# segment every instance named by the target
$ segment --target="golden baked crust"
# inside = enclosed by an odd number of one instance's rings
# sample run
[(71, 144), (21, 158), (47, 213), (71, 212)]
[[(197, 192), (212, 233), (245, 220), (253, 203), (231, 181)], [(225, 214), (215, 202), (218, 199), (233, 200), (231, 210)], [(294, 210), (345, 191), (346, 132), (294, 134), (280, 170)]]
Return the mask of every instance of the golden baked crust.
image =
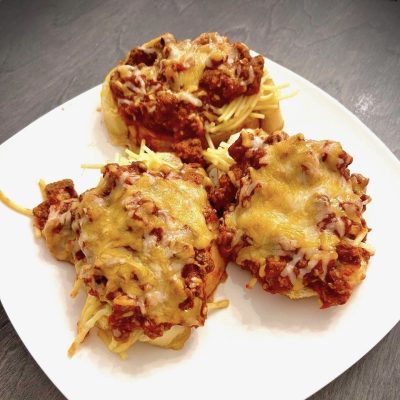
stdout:
[(243, 130), (238, 138), (228, 149), (228, 158), (223, 161), (230, 166), (219, 179), (220, 184), (210, 196), (214, 205), (224, 213), (219, 239), (222, 253), (252, 274), (254, 278), (249, 285), (259, 281), (265, 290), (272, 293), (280, 293), (294, 299), (318, 295), (322, 308), (345, 303), (351, 295), (353, 287), (363, 279), (369, 258), (374, 252), (365, 242), (369, 230), (362, 214), (370, 198), (364, 193), (369, 180), (358, 174), (350, 174), (347, 167), (353, 160), (337, 142), (305, 140), (302, 134), (289, 137), (282, 131), (269, 135), (260, 131)]
[(199, 161), (189, 158), (185, 159), (186, 152), (181, 152), (174, 145), (190, 140), (197, 139), (196, 144), (200, 149), (208, 147), (207, 138), (216, 144), (227, 139), (229, 135), (243, 127), (257, 128), (262, 126), (268, 133), (283, 128), (283, 121), (279, 107), (279, 91), (275, 86), (264, 65), (264, 58), (260, 56), (251, 57), (248, 47), (239, 42), (231, 43), (227, 38), (214, 33), (206, 33), (193, 40), (177, 41), (173, 35), (167, 33), (131, 50), (123, 61), (109, 73), (105, 79), (101, 95), (104, 120), (113, 143), (127, 146), (133, 149), (137, 148), (143, 138), (151, 149), (158, 151), (174, 151), (186, 162)]

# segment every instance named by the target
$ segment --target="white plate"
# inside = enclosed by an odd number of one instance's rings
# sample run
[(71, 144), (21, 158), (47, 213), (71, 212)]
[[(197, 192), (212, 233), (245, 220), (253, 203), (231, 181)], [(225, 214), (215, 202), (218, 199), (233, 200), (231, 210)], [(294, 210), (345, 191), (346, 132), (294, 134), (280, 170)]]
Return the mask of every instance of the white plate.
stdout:
[[(73, 266), (55, 261), (48, 253), (43, 242), (34, 240), (30, 221), (0, 205), (0, 222), (2, 260), (0, 286), (1, 299), (11, 321), (29, 351), (56, 386), (70, 399), (101, 399), (156, 396), (193, 399), (241, 397), (246, 398), (257, 397), (301, 399), (307, 397), (331, 381), (365, 354), (396, 324), (400, 316), (399, 300), (398, 231), (400, 224), (400, 163), (375, 135), (352, 114), (325, 93), (307, 81), (279, 65), (269, 62), (269, 69), (276, 82), (289, 82), (300, 90), (300, 94), (282, 105), (288, 133), (304, 132), (308, 138), (339, 140), (355, 160), (350, 169), (370, 177), (369, 193), (374, 201), (368, 206), (367, 222), (373, 228), (368, 240), (376, 249), (376, 255), (372, 258), (366, 279), (355, 292), (347, 305), (320, 311), (316, 300), (291, 301), (281, 296), (267, 294), (258, 287), (250, 291), (243, 288), (249, 276), (237, 268), (230, 266), (228, 281), (218, 289), (218, 297), (228, 297), (232, 303), (228, 309), (215, 312), (208, 319), (205, 327), (197, 330), (181, 352), (168, 351), (141, 344), (131, 349), (129, 361), (122, 361), (107, 350), (93, 333), (71, 360), (67, 356), (67, 350), (75, 335), (75, 329), (83, 299), (71, 300), (68, 295), (74, 278)], [(86, 162), (100, 162), (113, 159), (117, 149), (108, 144), (105, 129), (98, 111), (100, 87), (95, 87), (42, 117), (0, 146), (0, 188), (17, 202), (29, 207), (41, 202), (37, 182), (40, 177), (48, 182), (67, 177), (74, 179), (80, 192), (93, 186), (99, 180), (99, 171), (81, 171), (80, 164)]]

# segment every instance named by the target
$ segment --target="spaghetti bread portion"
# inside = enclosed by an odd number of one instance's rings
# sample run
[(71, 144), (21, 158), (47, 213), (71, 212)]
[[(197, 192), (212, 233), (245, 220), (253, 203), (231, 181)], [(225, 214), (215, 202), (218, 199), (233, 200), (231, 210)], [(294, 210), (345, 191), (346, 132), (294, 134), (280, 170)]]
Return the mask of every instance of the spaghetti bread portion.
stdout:
[(284, 294), (293, 299), (318, 296), (323, 308), (346, 303), (355, 285), (364, 280), (366, 267), (373, 250), (365, 241), (369, 230), (363, 216), (367, 204), (370, 200), (365, 191), (369, 180), (358, 174), (350, 174), (348, 167), (352, 160), (338, 142), (305, 140), (301, 134), (290, 137), (280, 131), (269, 135), (261, 131), (243, 130), (231, 146), (226, 144), (216, 150), (207, 149), (206, 158), (223, 172), (219, 179), (219, 186), (211, 195), (213, 203), (223, 214), (223, 222), (220, 233), (220, 248), (222, 253), (253, 275), (248, 285), (252, 287), (258, 281), (267, 292)]
[(88, 296), (78, 324), (78, 334), (68, 353), (72, 354), (90, 331), (96, 326), (100, 336), (111, 350), (123, 356), (137, 340), (168, 348), (180, 349), (191, 334), (191, 329), (203, 325), (207, 316), (207, 303), (224, 274), (225, 264), (217, 248), (218, 221), (215, 211), (209, 204), (206, 190), (210, 182), (203, 169), (193, 165), (186, 165), (176, 162), (174, 167), (161, 162), (150, 166), (138, 161), (128, 165), (108, 164), (102, 170), (103, 176), (98, 185), (77, 197), (70, 180), (47, 185), (46, 192), (52, 184), (58, 191), (49, 193), (45, 202), (34, 209), (35, 224), (42, 232), (48, 246), (57, 259), (69, 261), (75, 265), (76, 277), (73, 295), (82, 287)]
[(135, 150), (144, 138), (150, 148), (157, 151), (173, 151), (186, 162), (200, 162), (202, 149), (227, 139), (229, 135), (243, 127), (262, 127), (270, 132), (283, 128), (283, 120), (279, 109), (280, 87), (274, 84), (264, 64), (264, 59), (261, 55), (252, 57), (247, 46), (240, 42), (233, 43), (227, 38), (215, 33), (205, 33), (193, 40), (177, 41), (172, 34), (167, 33), (131, 50), (123, 61), (108, 74), (104, 82), (101, 97), (104, 120), (113, 142), (120, 145), (125, 145)]

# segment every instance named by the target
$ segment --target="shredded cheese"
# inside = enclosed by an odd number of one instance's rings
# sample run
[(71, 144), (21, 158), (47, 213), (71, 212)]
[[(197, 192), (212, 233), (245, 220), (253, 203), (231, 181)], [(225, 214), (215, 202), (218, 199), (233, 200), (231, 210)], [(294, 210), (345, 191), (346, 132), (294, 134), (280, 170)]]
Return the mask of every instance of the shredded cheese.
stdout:
[(176, 168), (176, 164), (171, 161), (171, 155), (166, 153), (157, 153), (153, 151), (145, 145), (145, 141), (143, 138), (139, 149), (139, 153), (135, 153), (127, 148), (125, 151), (125, 156), (120, 156), (117, 162), (121, 165), (128, 165), (133, 162), (144, 162), (149, 169), (155, 170), (159, 170), (162, 165), (165, 165), (171, 168)]
[[(237, 244), (244, 235), (250, 238), (252, 245), (241, 246), (235, 261), (245, 267), (249, 261), (258, 265), (257, 278), (265, 281), (269, 266), (265, 259), (282, 263), (281, 256), (291, 257), (282, 266), (280, 276), (289, 280), (293, 289), (288, 292), (289, 297), (303, 292), (303, 277), (319, 265), (318, 275), (324, 283), (331, 263), (336, 263), (339, 257), (338, 245), (342, 243), (365, 249), (371, 256), (374, 250), (364, 241), (369, 229), (364, 225), (361, 215), (353, 211), (359, 209), (360, 197), (350, 182), (343, 177), (337, 166), (342, 159), (343, 149), (339, 143), (333, 142), (305, 140), (301, 134), (270, 144), (264, 140), (267, 136), (259, 130), (249, 135), (245, 129), (240, 132), (242, 143), (249, 151), (265, 148), (265, 153), (260, 160), (261, 164), (260, 168), (248, 168), (247, 173), (241, 180), (237, 205), (224, 213), (224, 223), (228, 230), (236, 233), (232, 243)], [(227, 173), (234, 183), (236, 178), (231, 177), (229, 169), (235, 161), (228, 154), (229, 144), (223, 142), (218, 149), (208, 149), (205, 153), (205, 158), (215, 167)], [(352, 239), (346, 237), (347, 233), (345, 218), (351, 218), (356, 237)], [(253, 287), (257, 281), (256, 276), (245, 285), (249, 288)], [(322, 159), (321, 155), (325, 154), (327, 143), (330, 147), (326, 159)], [(263, 287), (269, 291), (269, 285), (265, 282)]]
[(234, 162), (233, 158), (228, 154), (228, 148), (240, 137), (240, 131), (238, 133), (231, 135), (227, 142), (221, 142), (218, 148), (214, 148), (210, 146), (207, 150), (203, 152), (203, 156), (208, 162), (212, 164), (220, 170), (224, 172), (228, 171), (230, 167)]

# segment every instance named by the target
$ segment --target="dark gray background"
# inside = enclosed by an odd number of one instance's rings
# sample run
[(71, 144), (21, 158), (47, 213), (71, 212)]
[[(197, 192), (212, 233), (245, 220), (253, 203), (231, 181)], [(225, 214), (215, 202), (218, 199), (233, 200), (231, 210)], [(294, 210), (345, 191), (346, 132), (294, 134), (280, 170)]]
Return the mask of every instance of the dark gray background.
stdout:
[[(86, 1), (0, 1), (0, 143), (49, 110), (101, 82), (107, 72), (128, 49), (166, 31), (172, 32), (179, 38), (192, 38), (204, 31), (218, 31), (234, 39), (246, 42), (250, 47), (305, 77), (335, 97), (354, 113), (382, 139), (396, 155), (400, 158), (400, 2), (394, 1), (188, 1), (154, 2), (143, 0), (133, 2), (92, 0)], [(341, 376), (312, 397), (313, 400), (332, 399), (400, 399), (400, 323), (395, 328), (366, 356)], [(0, 305), (0, 399), (64, 399), (60, 393), (35, 363), (19, 339)]]

